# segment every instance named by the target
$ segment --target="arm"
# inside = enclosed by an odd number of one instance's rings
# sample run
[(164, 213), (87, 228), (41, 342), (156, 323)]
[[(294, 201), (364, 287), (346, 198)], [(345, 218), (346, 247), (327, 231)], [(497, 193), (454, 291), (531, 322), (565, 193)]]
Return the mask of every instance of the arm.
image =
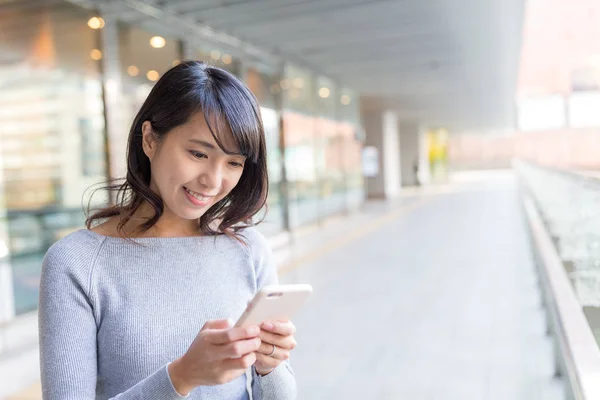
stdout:
[[(291, 400), (296, 399), (297, 395), (296, 381), (289, 360), (286, 360), (270, 373), (264, 376), (258, 375), (253, 367), (252, 370), (252, 391), (254, 400)], [(278, 283), (277, 271), (274, 263), (272, 251), (266, 239), (257, 231), (253, 229), (252, 236), (248, 235), (251, 239), (249, 244), (252, 250), (254, 266), (256, 275), (257, 290), (266, 285), (272, 285)]]
[[(96, 322), (95, 305), (91, 287), (94, 259), (92, 255), (97, 253), (97, 243), (78, 242), (59, 242), (50, 249), (43, 260), (39, 302), (39, 331), (42, 392), (44, 400), (96, 399), (97, 365)], [(133, 399), (176, 399), (183, 398), (174, 390), (166, 365), (128, 390), (115, 397), (122, 400)]]

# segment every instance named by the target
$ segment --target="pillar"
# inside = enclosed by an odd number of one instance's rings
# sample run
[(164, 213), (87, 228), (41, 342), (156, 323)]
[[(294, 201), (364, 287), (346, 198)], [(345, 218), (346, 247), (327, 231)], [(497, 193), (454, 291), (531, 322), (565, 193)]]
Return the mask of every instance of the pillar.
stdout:
[[(423, 185), (430, 182), (429, 150), (428, 146), (426, 129), (419, 122), (400, 122), (400, 133), (401, 186), (408, 186)], [(418, 166), (418, 175), (415, 174), (415, 166)]]
[(102, 14), (105, 24), (104, 28), (100, 30), (103, 55), (102, 61), (104, 94), (105, 114), (108, 148), (108, 158), (109, 162), (108, 169), (110, 178), (123, 178), (126, 174), (126, 153), (128, 133), (131, 122), (127, 120), (124, 111), (125, 107), (122, 94), (122, 79), (120, 69), (119, 44), (117, 16), (112, 12)]
[(369, 176), (365, 177), (366, 189), (368, 198), (379, 198), (387, 199), (396, 197), (400, 192), (401, 170), (399, 144), (398, 120), (395, 112), (388, 110), (370, 110), (363, 111), (363, 123), (366, 135), (366, 146), (376, 148), (378, 152), (378, 173), (374, 176)]

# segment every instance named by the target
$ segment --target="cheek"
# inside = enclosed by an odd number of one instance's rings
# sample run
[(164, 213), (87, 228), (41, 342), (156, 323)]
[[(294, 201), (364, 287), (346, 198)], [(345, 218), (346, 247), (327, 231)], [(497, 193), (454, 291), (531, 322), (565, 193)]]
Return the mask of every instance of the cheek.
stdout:
[(153, 163), (152, 166), (152, 173), (153, 179), (161, 190), (162, 194), (164, 195), (177, 190), (177, 187), (184, 185), (190, 178), (190, 172), (193, 171), (183, 158), (172, 158), (167, 160), (161, 160), (161, 162)]
[(241, 170), (240, 172), (236, 171), (233, 171), (225, 177), (224, 178), (222, 184), (224, 196), (226, 195), (233, 190), (240, 180), (242, 174)]

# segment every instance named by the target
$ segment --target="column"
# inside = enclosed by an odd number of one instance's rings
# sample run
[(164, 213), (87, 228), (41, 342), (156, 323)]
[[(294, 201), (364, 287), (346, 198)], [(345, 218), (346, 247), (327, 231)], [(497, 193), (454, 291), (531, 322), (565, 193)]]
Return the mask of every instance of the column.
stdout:
[(397, 118), (395, 111), (375, 109), (376, 110), (363, 110), (362, 117), (366, 135), (366, 147), (377, 148), (378, 156), (378, 172), (373, 176), (367, 176), (365, 179), (367, 195), (368, 198), (374, 198), (385, 199), (392, 198), (398, 195), (400, 188), (401, 176), (400, 149)]
[(181, 45), (180, 53), (181, 53), (182, 60), (187, 61), (191, 60), (195, 60), (198, 58), (195, 52), (194, 47), (194, 43), (189, 39), (187, 38), (180, 41)]
[[(400, 123), (400, 130), (401, 176), (401, 182), (402, 186), (412, 186), (428, 184), (430, 181), (430, 172), (427, 135), (427, 131), (420, 123), (414, 122), (404, 121)], [(418, 170), (418, 175), (415, 171)]]
[(123, 110), (126, 106), (123, 104), (122, 87), (122, 83), (120, 66), (118, 28), (116, 15), (113, 13), (106, 13), (102, 15), (106, 25), (101, 30), (101, 37), (103, 56), (102, 60), (105, 110), (108, 148), (108, 169), (110, 178), (121, 178), (126, 176), (126, 152), (129, 126), (131, 122), (126, 120)]

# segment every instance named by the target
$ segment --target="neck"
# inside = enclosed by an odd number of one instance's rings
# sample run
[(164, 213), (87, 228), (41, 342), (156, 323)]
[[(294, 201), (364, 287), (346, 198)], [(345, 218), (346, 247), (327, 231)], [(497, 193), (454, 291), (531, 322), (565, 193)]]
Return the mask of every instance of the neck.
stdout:
[[(135, 236), (142, 237), (171, 237), (194, 236), (201, 236), (202, 234), (199, 229), (199, 222), (197, 219), (193, 220), (186, 220), (181, 218), (174, 214), (169, 210), (165, 208), (157, 223), (148, 230)], [(136, 211), (125, 227), (125, 232), (134, 232), (139, 226), (145, 222), (155, 214), (154, 210), (148, 203), (144, 202)]]

